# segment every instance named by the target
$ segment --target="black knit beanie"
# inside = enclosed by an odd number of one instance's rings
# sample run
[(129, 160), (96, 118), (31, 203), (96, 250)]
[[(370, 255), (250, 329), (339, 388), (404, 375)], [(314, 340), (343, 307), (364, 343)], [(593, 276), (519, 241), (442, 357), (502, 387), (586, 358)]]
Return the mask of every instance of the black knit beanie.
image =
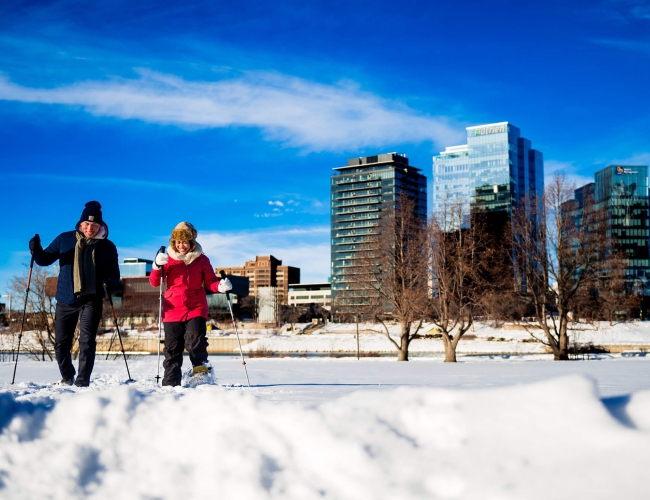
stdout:
[(83, 222), (94, 222), (99, 224), (103, 224), (102, 212), (100, 203), (96, 201), (90, 201), (85, 204), (85, 208), (82, 212), (79, 222), (79, 224)]

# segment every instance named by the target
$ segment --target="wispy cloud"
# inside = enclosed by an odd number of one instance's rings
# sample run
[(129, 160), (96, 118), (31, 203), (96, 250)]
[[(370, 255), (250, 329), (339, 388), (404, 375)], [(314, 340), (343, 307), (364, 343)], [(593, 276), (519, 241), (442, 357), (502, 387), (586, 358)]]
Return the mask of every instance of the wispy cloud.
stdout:
[(645, 41), (627, 40), (605, 39), (591, 39), (590, 42), (600, 45), (606, 46), (622, 50), (631, 51), (641, 53), (650, 54), (650, 42)]
[(254, 231), (232, 232), (204, 233), (199, 235), (199, 239), (207, 255), (215, 262), (215, 266), (220, 265), (226, 266), (243, 265), (246, 260), (254, 259), (255, 255), (267, 255), (271, 254), (282, 260), (284, 265), (288, 265), (301, 268), (301, 282), (326, 281), (330, 273), (330, 226), (316, 226), (303, 229), (288, 228), (280, 228)]
[(284, 205), (284, 203), (278, 200), (276, 201), (269, 201), (268, 204), (271, 205), (276, 205), (280, 207), (283, 207)]
[(639, 166), (640, 165), (650, 166), (650, 152), (646, 153), (640, 153), (633, 155), (629, 157), (617, 158), (610, 162), (610, 164), (633, 165)]
[(594, 180), (593, 176), (586, 176), (578, 173), (580, 169), (572, 162), (565, 162), (553, 160), (544, 160), (545, 184), (548, 185), (551, 178), (556, 174), (563, 174), (566, 178), (568, 182), (574, 184), (576, 188), (595, 181)]
[(647, 0), (599, 0), (601, 1), (591, 2), (584, 12), (602, 19), (606, 19), (610, 23), (628, 24), (633, 22), (644, 21), (650, 19), (650, 7), (647, 3)]
[(72, 176), (49, 174), (23, 174), (22, 173), (3, 173), (4, 179), (15, 178), (19, 178), (69, 184), (71, 183), (90, 184), (103, 184), (118, 185), (123, 187), (172, 190), (184, 192), (188, 194), (196, 195), (196, 189), (176, 183), (164, 183), (155, 181), (132, 179), (128, 178), (94, 177)]
[(118, 78), (108, 81), (87, 81), (54, 88), (30, 88), (13, 83), (5, 77), (0, 77), (0, 99), (30, 103), (55, 104), (82, 108), (93, 115), (143, 121), (189, 128), (254, 127), (261, 129), (267, 139), (309, 151), (337, 151), (392, 144), (432, 141), (438, 144), (454, 143), (462, 139), (460, 129), (449, 125), (446, 119), (422, 114), (400, 103), (382, 98), (348, 83), (328, 85), (276, 73), (250, 72), (241, 77), (208, 82), (188, 81), (175, 76), (141, 69), (137, 79)]
[(650, 20), (650, 6), (646, 4), (647, 5), (637, 5), (632, 8), (630, 12), (633, 17), (637, 19)]

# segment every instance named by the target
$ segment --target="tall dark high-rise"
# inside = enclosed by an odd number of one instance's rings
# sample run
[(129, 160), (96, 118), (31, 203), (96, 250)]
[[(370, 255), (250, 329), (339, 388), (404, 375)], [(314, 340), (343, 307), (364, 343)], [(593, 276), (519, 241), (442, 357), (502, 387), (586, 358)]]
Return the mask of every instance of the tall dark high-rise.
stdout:
[(335, 168), (336, 173), (331, 177), (331, 267), (332, 301), (336, 301), (336, 293), (349, 288), (350, 284), (349, 273), (354, 267), (357, 253), (368, 238), (377, 234), (382, 211), (387, 205), (396, 201), (402, 192), (413, 198), (418, 217), (426, 222), (427, 214), (426, 177), (420, 173), (421, 169), (409, 165), (408, 157), (395, 153), (389, 153), (349, 159), (346, 166)]
[[(576, 215), (576, 219), (579, 220), (579, 211), (583, 204), (583, 199), (588, 196), (592, 197), (596, 209), (604, 210), (607, 223), (607, 235), (613, 243), (613, 249), (623, 252), (626, 267), (625, 282), (627, 292), (650, 298), (650, 257), (649, 250), (650, 238), (649, 215), (650, 200), (648, 186), (648, 166), (611, 165), (595, 173), (595, 181), (574, 191), (574, 200), (566, 204)], [(650, 303), (646, 298), (643, 307), (647, 308)]]

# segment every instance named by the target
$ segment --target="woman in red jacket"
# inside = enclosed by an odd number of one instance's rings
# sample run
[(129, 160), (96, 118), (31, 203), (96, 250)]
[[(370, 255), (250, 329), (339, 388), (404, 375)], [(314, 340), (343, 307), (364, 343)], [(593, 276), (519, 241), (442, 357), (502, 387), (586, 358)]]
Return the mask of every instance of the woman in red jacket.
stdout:
[(166, 279), (167, 289), (164, 294), (162, 317), (165, 335), (164, 350), (164, 371), (163, 386), (180, 386), (182, 374), (183, 350), (187, 349), (193, 368), (192, 375), (209, 372), (210, 368), (206, 366), (208, 357), (207, 351), (206, 322), (208, 315), (208, 304), (205, 290), (223, 293), (232, 289), (229, 279), (221, 280), (217, 278), (207, 256), (203, 254), (201, 246), (196, 242), (197, 233), (193, 225), (187, 222), (181, 222), (173, 229), (167, 254), (161, 253), (157, 255), (150, 276), (150, 284), (155, 287), (159, 287), (162, 279)]

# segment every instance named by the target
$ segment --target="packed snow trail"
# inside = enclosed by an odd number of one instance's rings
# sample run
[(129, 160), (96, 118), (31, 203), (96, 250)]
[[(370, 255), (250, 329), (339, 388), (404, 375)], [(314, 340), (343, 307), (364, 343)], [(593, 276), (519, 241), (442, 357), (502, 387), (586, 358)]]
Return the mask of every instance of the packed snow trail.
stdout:
[[(320, 404), (282, 404), (264, 400), (264, 392), (274, 387), (235, 388), (208, 384), (192, 388), (159, 388), (151, 376), (127, 386), (118, 374), (100, 373), (88, 389), (66, 389), (24, 382), (14, 389), (0, 392), (0, 497), (13, 499), (68, 498), (110, 499), (121, 498), (171, 498), (366, 499), (403, 498), (450, 499), (647, 498), (646, 471), (650, 464), (650, 390), (601, 400), (593, 380), (575, 375), (492, 389), (453, 390), (419, 386), (363, 389), (371, 385), (349, 383), (349, 393)], [(404, 373), (421, 373), (427, 364), (347, 363), (302, 360), (298, 365), (307, 380), (317, 381), (314, 371), (325, 369), (332, 380), (337, 367), (353, 366), (375, 374), (396, 369), (399, 382), (417, 385), (418, 379)], [(648, 362), (604, 361), (561, 366), (627, 366), (632, 377), (639, 377)], [(502, 363), (510, 368), (513, 383), (527, 370), (545, 363)], [(270, 360), (264, 373), (257, 372), (259, 380), (272, 378), (270, 367), (291, 369), (292, 360)], [(149, 367), (150, 363), (134, 363), (134, 376)], [(326, 384), (312, 384), (309, 391), (328, 391)], [(469, 364), (450, 368), (455, 371), (471, 368)]]

